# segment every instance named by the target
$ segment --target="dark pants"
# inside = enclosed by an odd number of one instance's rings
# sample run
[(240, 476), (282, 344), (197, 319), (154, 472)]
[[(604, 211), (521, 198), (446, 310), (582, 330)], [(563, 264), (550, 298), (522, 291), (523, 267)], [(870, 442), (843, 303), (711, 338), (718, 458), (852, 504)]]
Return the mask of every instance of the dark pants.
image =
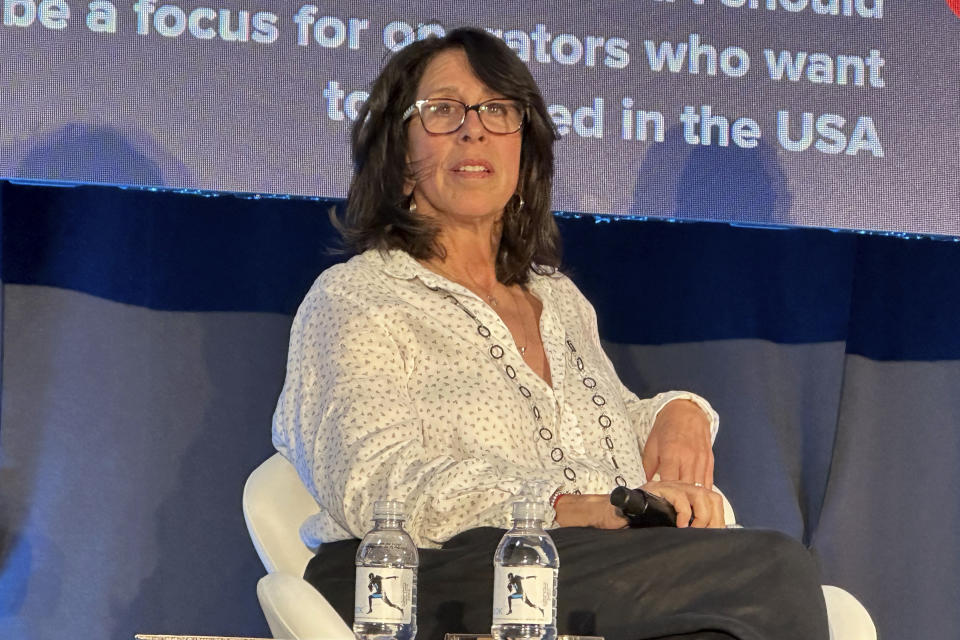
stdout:
[[(816, 564), (804, 546), (779, 532), (746, 529), (714, 530), (660, 528), (607, 531), (584, 528), (563, 528), (549, 531), (559, 551), (558, 628), (560, 634), (600, 635), (609, 640), (826, 640), (828, 636), (825, 607)], [(488, 633), (491, 624), (493, 583), (492, 557), (504, 530), (485, 527), (458, 534), (438, 550), (420, 550), (418, 581), (418, 639), (441, 640), (447, 632)], [(354, 558), (358, 540), (323, 544), (303, 576), (323, 594), (349, 625), (352, 621), (354, 589)]]

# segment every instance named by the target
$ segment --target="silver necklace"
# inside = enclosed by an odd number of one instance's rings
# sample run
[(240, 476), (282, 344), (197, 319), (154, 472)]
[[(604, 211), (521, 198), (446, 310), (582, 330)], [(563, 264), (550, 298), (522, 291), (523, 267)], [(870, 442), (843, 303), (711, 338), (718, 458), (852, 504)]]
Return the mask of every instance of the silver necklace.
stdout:
[(528, 342), (528, 338), (526, 330), (526, 323), (524, 322), (523, 313), (521, 309), (515, 293), (512, 289), (508, 289), (514, 301), (517, 313), (518, 320), (520, 321), (523, 340), (523, 345), (517, 345), (519, 351), (522, 357), (525, 357), (525, 353), (527, 349)]
[[(509, 286), (507, 290), (510, 297), (513, 302), (522, 333), (522, 345), (515, 343), (522, 357), (525, 357), (529, 341), (520, 303), (515, 293)], [(465, 287), (475, 292), (479, 290), (480, 294), (489, 303), (491, 307), (497, 308), (500, 304), (499, 300), (491, 293), (485, 292), (481, 286), (471, 276), (469, 280), (473, 287)], [(462, 280), (454, 277), (450, 272), (443, 268), (439, 267), (434, 267), (445, 277), (450, 280), (465, 286)]]
[(441, 267), (434, 265), (434, 268), (438, 270), (444, 277), (465, 287), (479, 293), (491, 307), (499, 307), (499, 301), (492, 292), (492, 288), (485, 291), (476, 280), (468, 276), (468, 279), (472, 287), (468, 286), (460, 279), (455, 277), (448, 271)]

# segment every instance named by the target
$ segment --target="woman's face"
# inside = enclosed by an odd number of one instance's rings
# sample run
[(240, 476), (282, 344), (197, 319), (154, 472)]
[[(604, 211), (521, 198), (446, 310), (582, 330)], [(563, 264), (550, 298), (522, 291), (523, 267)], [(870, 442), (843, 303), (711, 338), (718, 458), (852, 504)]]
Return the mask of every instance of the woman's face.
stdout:
[[(516, 191), (518, 181), (522, 138), (521, 131), (504, 135), (492, 134), (483, 127), (475, 110), (470, 110), (460, 130), (446, 134), (430, 134), (423, 127), (417, 114), (408, 123), (408, 162), (414, 176), (413, 195), (419, 212), (438, 219), (441, 225), (452, 220), (467, 223), (499, 219), (506, 204)], [(463, 50), (453, 49), (440, 52), (428, 64), (417, 89), (417, 99), (436, 98), (453, 98), (470, 106), (493, 98), (504, 97), (483, 84), (475, 75)]]

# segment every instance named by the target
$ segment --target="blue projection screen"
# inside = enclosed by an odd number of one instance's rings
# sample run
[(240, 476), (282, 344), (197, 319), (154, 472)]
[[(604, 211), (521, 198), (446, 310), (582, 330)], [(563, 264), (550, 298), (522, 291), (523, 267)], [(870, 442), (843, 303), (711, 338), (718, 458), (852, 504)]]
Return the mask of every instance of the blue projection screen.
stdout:
[(349, 130), (368, 87), (389, 54), (417, 38), (467, 23), (489, 29), (504, 39), (528, 65), (543, 89), (560, 134), (554, 207), (563, 211), (934, 234), (960, 235), (960, 0), (700, 0), (411, 2), (246, 0), (153, 1), (0, 0), (0, 176), (9, 178), (343, 198), (350, 178)]

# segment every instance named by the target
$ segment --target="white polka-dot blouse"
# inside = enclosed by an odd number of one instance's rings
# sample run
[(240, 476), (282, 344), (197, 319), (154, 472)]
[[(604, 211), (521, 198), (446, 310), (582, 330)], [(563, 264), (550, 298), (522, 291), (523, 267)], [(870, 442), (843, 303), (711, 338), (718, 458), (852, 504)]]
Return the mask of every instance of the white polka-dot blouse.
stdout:
[(554, 489), (606, 494), (619, 484), (635, 487), (645, 483), (640, 454), (658, 411), (673, 398), (693, 399), (710, 417), (714, 437), (719, 421), (707, 402), (694, 394), (672, 391), (641, 400), (622, 385), (600, 345), (594, 309), (569, 279), (561, 275), (532, 275), (528, 288), (542, 303), (540, 330), (552, 377), (552, 387), (525, 364), (506, 326), (492, 308), (469, 290), (428, 270), (403, 251), (368, 251), (322, 273), (300, 305), (292, 326), (285, 383), (273, 419), (273, 444), (294, 466), (319, 505), (319, 512), (304, 523), (300, 532), (307, 546), (363, 535), (370, 527), (374, 501), (385, 497), (406, 502), (406, 527), (419, 547), (437, 547), (457, 533), (480, 526), (509, 527), (510, 507), (525, 480), (540, 480), (546, 488), (545, 503)]

